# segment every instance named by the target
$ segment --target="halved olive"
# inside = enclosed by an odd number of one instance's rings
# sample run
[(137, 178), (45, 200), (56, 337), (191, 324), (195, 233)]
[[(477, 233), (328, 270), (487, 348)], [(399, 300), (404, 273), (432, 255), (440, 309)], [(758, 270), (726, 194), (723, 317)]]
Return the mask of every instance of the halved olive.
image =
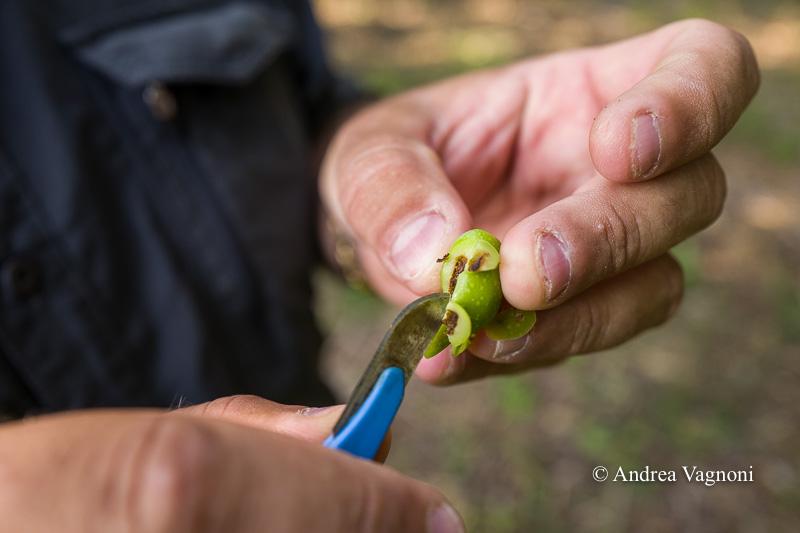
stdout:
[(441, 278), (442, 290), (450, 294), (450, 300), (447, 306), (442, 326), (426, 352), (424, 357), (432, 357), (451, 344), (453, 355), (458, 355), (468, 348), (479, 330), (488, 326), (487, 335), (498, 340), (515, 338), (526, 334), (535, 323), (535, 312), (518, 310), (511, 308), (497, 314), (503, 299), (499, 273), (500, 251), (500, 240), (484, 230), (473, 229), (460, 236), (454, 243), (447, 255), (442, 260)]

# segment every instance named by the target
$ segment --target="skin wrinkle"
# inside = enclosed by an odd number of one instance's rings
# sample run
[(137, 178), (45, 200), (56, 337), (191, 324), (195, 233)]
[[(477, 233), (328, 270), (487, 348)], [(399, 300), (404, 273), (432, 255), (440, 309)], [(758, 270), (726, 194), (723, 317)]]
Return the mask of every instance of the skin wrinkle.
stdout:
[(591, 61), (587, 59), (584, 61), (580, 72), (584, 80), (584, 84), (591, 96), (590, 100), (594, 103), (597, 109), (602, 110), (602, 107), (606, 104), (608, 99), (602, 96), (599, 88), (601, 84), (597, 82), (596, 71)]
[[(430, 126), (428, 123), (422, 127), (414, 123), (408, 124), (409, 117), (422, 113), (427, 115), (427, 111), (413, 95), (415, 91), (402, 97), (395, 97), (390, 100), (396, 108), (391, 112), (371, 109), (362, 110), (346, 124), (332, 142), (329, 152), (338, 154), (333, 158), (326, 158), (321, 172), (322, 176), (334, 176), (334, 179), (321, 179), (321, 189), (333, 216), (346, 228), (350, 228), (347, 206), (344, 200), (348, 194), (354, 194), (351, 181), (359, 175), (353, 168), (362, 164), (362, 159), (373, 156), (375, 152), (396, 148), (400, 150), (410, 150), (410, 146), (421, 149), (419, 154), (438, 165), (438, 155), (429, 150), (422, 152), (427, 146), (414, 140)], [(390, 122), (393, 127), (392, 134), (374, 126)], [(342, 200), (337, 203), (336, 198)]]
[[(358, 157), (348, 165), (346, 186), (341, 192), (341, 202), (349, 222), (349, 227), (355, 227), (357, 234), (368, 242), (374, 242), (380, 235), (390, 244), (394, 240), (388, 237), (387, 232), (396, 235), (400, 230), (394, 216), (387, 216), (385, 203), (375, 200), (386, 195), (374, 193), (376, 187), (401, 180), (403, 175), (420, 172), (419, 164), (415, 156), (421, 153), (429, 154), (433, 152), (428, 148), (419, 152), (413, 151), (405, 144), (393, 144), (376, 146)], [(404, 189), (404, 202), (395, 201), (392, 206), (392, 211), (396, 213), (411, 213), (414, 220), (424, 213), (418, 212), (419, 206), (430, 202), (426, 197), (420, 185), (412, 190)], [(371, 220), (376, 222), (369, 225), (351, 223), (355, 220)], [(429, 208), (429, 214), (439, 212), (436, 208)], [(393, 224), (395, 229), (389, 230)]]
[[(149, 423), (149, 428), (141, 434), (131, 434), (135, 446), (130, 468), (132, 473), (130, 485), (126, 490), (127, 494), (126, 502), (129, 514), (132, 518), (131, 523), (145, 525), (149, 531), (176, 531), (176, 523), (171, 523), (169, 517), (186, 516), (186, 512), (172, 513), (176, 508), (185, 507), (180, 503), (188, 501), (189, 491), (194, 491), (191, 486), (184, 487), (178, 478), (183, 474), (174, 470), (178, 465), (165, 460), (165, 446), (174, 446), (169, 439), (174, 439), (175, 430), (171, 419), (155, 418)], [(167, 487), (153, 486), (152, 475), (164, 476), (164, 468), (172, 470), (166, 474), (169, 478)], [(174, 455), (167, 451), (166, 455)], [(186, 488), (185, 494), (181, 489)]]
[(705, 107), (711, 111), (704, 115), (705, 123), (706, 136), (704, 144), (709, 151), (716, 145), (714, 138), (721, 138), (722, 134), (720, 130), (722, 124), (728, 123), (729, 119), (721, 106), (726, 105), (720, 102), (718, 95), (715, 91), (708, 91), (706, 97), (712, 104)]
[[(543, 138), (545, 131), (543, 127), (524, 129), (522, 123), (532, 124), (535, 122), (531, 119), (533, 102), (537, 99), (532, 96), (535, 92), (530, 80), (527, 76), (521, 73), (516, 76), (521, 82), (527, 94), (520, 116), (521, 120), (515, 139), (516, 143), (513, 153), (518, 154), (534, 153)], [(523, 180), (524, 173), (531, 172), (527, 166), (520, 168), (523, 163), (523, 158), (519, 157), (510, 163), (509, 174), (509, 179), (515, 186), (514, 188), (523, 194), (531, 192), (526, 190), (527, 181), (531, 181), (538, 189), (546, 186), (538, 180)]]
[[(653, 46), (651, 42), (646, 54), (635, 63), (641, 65), (641, 69), (627, 77), (615, 76), (611, 79), (620, 79), (619, 86), (609, 87), (611, 90), (601, 95), (599, 105), (604, 105), (628, 90), (644, 79), (667, 66), (684, 54), (678, 53), (665, 55), (667, 50), (674, 47), (679, 38), (689, 31), (689, 27), (685, 27), (676, 32), (672, 36), (664, 39), (659, 46)], [(642, 35), (617, 43), (606, 46), (604, 51), (612, 61), (617, 56), (621, 47), (627, 48), (631, 40), (642, 41)], [(595, 61), (592, 67), (604, 78), (609, 77), (609, 73), (602, 71), (601, 67), (606, 61)], [(649, 65), (642, 60), (648, 57), (662, 59)], [(596, 84), (598, 88), (608, 84), (604, 82)]]
[[(702, 146), (709, 150), (714, 144), (714, 139), (729, 131), (733, 124), (733, 114), (724, 111), (728, 108), (734, 107), (731, 102), (738, 97), (744, 96), (746, 101), (752, 94), (740, 95), (726, 91), (695, 91), (695, 95), (699, 97), (699, 105), (710, 112), (703, 114), (703, 131)], [(739, 62), (740, 68), (734, 70), (740, 72), (750, 72), (752, 60), (748, 60), (750, 55), (749, 46), (741, 44), (744, 38), (739, 34), (717, 25), (702, 21), (698, 21), (693, 24), (688, 25), (685, 31), (694, 31), (699, 27), (705, 27), (714, 30), (722, 29), (731, 37), (730, 41), (736, 43), (737, 53), (732, 55), (742, 58)], [(714, 71), (719, 60), (713, 65), (708, 65), (704, 71), (703, 67), (706, 62), (704, 55), (695, 49), (678, 55), (676, 59), (684, 59), (687, 65), (694, 64), (690, 70), (683, 69), (684, 73), (698, 73), (693, 77), (708, 78), (703, 72)], [(711, 85), (706, 78), (691, 84), (696, 87), (707, 87)], [(755, 75), (753, 84), (754, 90), (758, 85), (758, 75)], [(720, 95), (724, 96), (728, 94), (732, 95), (726, 100), (721, 100)], [(713, 113), (713, 118), (708, 115)], [(682, 36), (683, 32), (677, 36)]]
[(232, 396), (214, 400), (202, 405), (201, 416), (211, 416), (220, 418), (224, 417), (231, 405), (237, 397), (236, 396)]
[[(685, 184), (690, 189), (682, 188), (674, 190), (667, 196), (663, 192), (659, 195), (660, 203), (647, 211), (655, 219), (648, 223), (648, 219), (639, 216), (625, 207), (625, 212), (621, 211), (628, 203), (624, 196), (614, 195), (618, 198), (608, 203), (610, 210), (602, 215), (610, 221), (617, 218), (618, 223), (600, 224), (598, 228), (606, 232), (609, 245), (608, 249), (612, 251), (618, 249), (626, 252), (612, 257), (612, 262), (618, 270), (622, 265), (644, 261), (651, 257), (653, 251), (645, 247), (646, 240), (642, 236), (664, 231), (655, 228), (664, 225), (664, 221), (671, 221), (676, 224), (683, 220), (678, 214), (682, 212), (698, 213), (707, 216), (691, 218), (692, 225), (685, 225), (679, 236), (672, 238), (670, 245), (683, 235), (689, 235), (701, 229), (716, 218), (722, 206), (721, 200), (714, 207), (704, 203), (717, 200), (723, 195), (716, 188), (721, 184), (721, 180), (708, 177), (704, 179), (694, 179)], [(624, 246), (614, 246), (615, 236), (619, 236), (626, 241)], [(615, 187), (624, 192), (628, 184)], [(607, 194), (607, 191), (600, 190), (591, 194)], [(677, 174), (672, 178), (665, 179), (682, 179)], [(648, 183), (642, 183), (646, 187), (656, 186)], [(702, 169), (701, 163), (697, 163), (698, 169)], [(705, 190), (695, 190), (702, 186)], [(609, 217), (609, 212), (615, 216)], [(617, 227), (624, 228), (617, 231)]]
[(141, 461), (142, 450), (137, 438), (131, 438), (130, 432), (121, 432), (111, 436), (99, 452), (94, 449), (82, 450), (84, 456), (79, 459), (79, 470), (87, 472), (96, 471), (100, 479), (98, 494), (99, 509), (90, 518), (94, 522), (91, 528), (87, 526), (86, 530), (108, 531), (117, 529), (120, 524), (132, 524), (135, 530), (137, 514), (136, 507), (137, 498), (141, 491), (136, 485), (140, 478), (136, 467)]
[[(515, 156), (509, 163), (507, 172), (512, 186), (507, 189), (508, 198), (513, 202), (520, 203), (524, 199), (540, 199), (548, 196), (547, 191), (553, 189), (543, 180), (524, 179), (524, 175), (532, 171), (527, 166), (521, 167), (523, 158), (518, 156), (529, 152), (534, 153), (544, 137), (545, 127), (534, 128), (534, 135), (526, 139), (523, 122), (534, 123), (530, 118), (535, 99), (530, 96), (534, 91), (529, 77), (520, 73), (515, 76), (528, 96), (525, 100), (520, 115), (521, 119), (517, 127), (512, 154)], [(547, 202), (543, 205), (535, 206), (530, 212), (535, 212), (551, 202)], [(555, 196), (556, 193), (552, 192), (548, 195)], [(530, 133), (530, 128), (526, 131)]]
[(156, 431), (155, 424), (151, 424), (149, 428), (141, 439), (135, 435), (129, 435), (127, 431), (117, 441), (118, 452), (115, 459), (124, 459), (124, 478), (114, 474), (114, 469), (118, 467), (113, 463), (109, 465), (105, 479), (108, 483), (103, 492), (107, 494), (116, 493), (119, 497), (122, 509), (122, 523), (131, 524), (131, 529), (135, 530), (143, 524), (141, 513), (141, 501), (144, 491), (142, 466), (145, 462), (144, 456), (146, 452), (144, 442), (152, 438), (146, 434)]
[(603, 218), (604, 234), (607, 240), (607, 248), (610, 254), (610, 262), (615, 272), (620, 272), (639, 261), (641, 247), (641, 236), (634, 224), (630, 224), (627, 215), (622, 213), (621, 208), (617, 207), (616, 202), (610, 202)]
[[(560, 61), (566, 56), (583, 57), (583, 52), (568, 52), (539, 60), (533, 60), (540, 69), (535, 80), (525, 79), (529, 93), (525, 104), (522, 130), (516, 152), (521, 155), (514, 163), (511, 176), (514, 182), (520, 184), (520, 194), (530, 194), (525, 185), (535, 181), (534, 186), (538, 189), (544, 188), (563, 198), (576, 189), (588, 177), (596, 173), (586, 146), (586, 136), (601, 103), (587, 101), (583, 96), (587, 88), (584, 84), (589, 80), (568, 76), (572, 82), (567, 88), (549, 83), (545, 80), (563, 78)], [(585, 128), (576, 127), (556, 137), (547, 134), (553, 123), (561, 121), (563, 113), (580, 118), (574, 122), (585, 124)], [(582, 96), (573, 100), (582, 104), (581, 108), (569, 107), (564, 104), (552, 107), (546, 104), (565, 100), (564, 92)], [(557, 173), (552, 171), (545, 177), (540, 176), (535, 180), (531, 179), (532, 170), (541, 168), (560, 169)], [(557, 90), (560, 95), (553, 95)]]
[[(497, 191), (507, 180), (507, 174), (513, 155), (514, 141), (508, 143), (507, 139), (515, 139), (520, 128), (508, 126), (498, 131), (492, 132), (484, 128), (479, 128), (480, 134), (475, 134), (468, 128), (461, 130), (458, 135), (454, 137), (452, 145), (448, 147), (448, 151), (445, 160), (445, 171), (450, 176), (468, 207), (473, 210), (479, 208), (487, 196), (494, 195)], [(465, 143), (456, 149), (463, 137), (471, 138), (474, 142), (473, 146), (469, 146)], [(495, 156), (488, 158), (475, 156), (478, 151), (486, 152)], [(471, 157), (474, 164), (466, 166), (462, 165), (460, 159), (467, 161)], [(506, 146), (504, 150), (495, 149), (495, 145)], [(475, 163), (476, 158), (483, 161)]]
[(594, 329), (598, 323), (595, 318), (594, 304), (589, 301), (582, 304), (576, 317), (575, 326), (572, 330), (572, 336), (564, 357), (582, 353), (589, 346), (593, 345), (592, 341)]
[(377, 500), (373, 496), (376, 492), (370, 489), (368, 484), (358, 485), (358, 495), (354, 499), (357, 503), (352, 510), (351, 518), (359, 527), (358, 533), (368, 533), (380, 530), (380, 518), (381, 514)]
[(719, 111), (716, 91), (703, 89), (711, 82), (703, 77), (702, 59), (693, 57), (691, 61), (692, 68), (684, 67), (682, 84), (687, 88), (686, 98), (694, 102), (694, 107), (705, 110), (705, 112), (695, 115), (693, 122), (690, 118), (689, 123), (695, 127), (690, 134), (695, 141), (689, 145), (696, 147), (686, 155), (690, 155), (698, 151), (705, 152), (714, 147), (714, 139), (721, 134), (722, 121), (725, 114)]
[(463, 116), (458, 115), (447, 123), (440, 132), (434, 129), (430, 136), (431, 147), (442, 156), (443, 168), (470, 209), (478, 209), (487, 196), (493, 196), (507, 180), (511, 163), (515, 160), (514, 151), (519, 133), (526, 88), (520, 77), (510, 75), (508, 69), (497, 74), (516, 81), (511, 88), (505, 87), (502, 94), (493, 91), (476, 104), (470, 103), (475, 97), (473, 93), (459, 93), (455, 103), (447, 102), (451, 107), (464, 109)]
[[(521, 86), (519, 91), (509, 89), (504, 87), (501, 94), (495, 94), (494, 101), (502, 100), (503, 104), (487, 107), (493, 99), (487, 97), (480, 91), (473, 90), (469, 91), (457, 90), (452, 94), (448, 94), (448, 98), (440, 101), (445, 110), (434, 108), (429, 110), (430, 116), (440, 115), (448, 117), (447, 121), (430, 121), (430, 129), (428, 135), (428, 145), (438, 153), (446, 154), (453, 146), (453, 137), (462, 129), (465, 121), (469, 121), (478, 117), (483, 124), (490, 109), (496, 110), (500, 107), (505, 108), (506, 102), (513, 99), (522, 102), (526, 97), (525, 89)], [(474, 84), (480, 82), (477, 87), (482, 90), (493, 85), (492, 80), (494, 76), (506, 76), (511, 69), (505, 68), (468, 74), (460, 78), (461, 82), (470, 81)], [(506, 127), (505, 122), (511, 118), (519, 116), (520, 102), (501, 114), (500, 118), (492, 118), (487, 122), (495, 127)], [(449, 83), (440, 84), (439, 87), (446, 87), (451, 84), (453, 80)], [(476, 93), (480, 93), (481, 98), (476, 101)], [(460, 113), (455, 112), (460, 108)], [(450, 113), (455, 114), (451, 118)]]
[[(664, 322), (668, 316), (663, 310), (675, 308), (676, 282), (652, 283), (652, 269), (649, 265), (632, 272), (641, 289), (646, 289), (642, 283), (646, 281), (647, 289), (650, 299), (660, 304), (652, 308), (656, 313), (628, 312), (631, 320), (611, 322), (612, 309), (621, 297), (610, 287), (597, 287), (602, 293), (610, 292), (607, 298), (580, 299), (571, 303), (571, 316), (569, 323), (575, 326), (567, 330), (571, 335), (562, 336), (570, 341), (565, 344), (560, 356), (564, 358), (615, 346), (636, 332), (654, 327)], [(673, 259), (664, 256), (653, 261), (663, 262), (668, 260), (671, 264), (669, 269), (656, 269), (655, 272), (665, 272), (669, 280), (682, 279), (680, 268)], [(668, 306), (662, 305), (662, 302), (673, 302)], [(681, 284), (678, 292), (682, 292)], [(608, 280), (613, 284), (617, 282)], [(556, 309), (551, 311), (560, 312)]]

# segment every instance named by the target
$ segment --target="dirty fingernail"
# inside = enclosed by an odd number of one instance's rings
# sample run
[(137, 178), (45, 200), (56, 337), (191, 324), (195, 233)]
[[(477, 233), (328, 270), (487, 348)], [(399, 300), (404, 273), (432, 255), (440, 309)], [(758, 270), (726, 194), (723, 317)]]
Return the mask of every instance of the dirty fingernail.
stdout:
[(661, 139), (659, 134), (657, 117), (653, 114), (644, 114), (634, 118), (632, 122), (632, 141), (631, 145), (632, 157), (632, 169), (633, 177), (638, 178), (642, 178), (647, 177), (654, 172), (660, 158), (661, 146)]
[(539, 256), (544, 270), (546, 286), (546, 300), (551, 301), (557, 297), (566, 287), (569, 282), (571, 273), (571, 267), (566, 252), (566, 247), (562, 241), (554, 235), (550, 233), (543, 233), (539, 239)]
[(421, 272), (432, 264), (440, 250), (441, 246), (440, 241), (445, 229), (445, 219), (436, 213), (421, 216), (404, 227), (395, 239), (390, 250), (391, 260), (400, 276), (405, 280), (413, 279)]

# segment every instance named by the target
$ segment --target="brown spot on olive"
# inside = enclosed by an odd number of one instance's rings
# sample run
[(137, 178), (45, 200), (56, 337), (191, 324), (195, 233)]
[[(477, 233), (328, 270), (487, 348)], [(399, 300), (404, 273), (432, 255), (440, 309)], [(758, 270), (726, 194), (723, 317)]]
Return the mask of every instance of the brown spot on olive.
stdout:
[(456, 286), (458, 277), (465, 269), (467, 265), (467, 258), (462, 255), (457, 258), (454, 265), (453, 271), (450, 278), (448, 286), (448, 291), (451, 295), (454, 293)]
[(451, 310), (447, 310), (444, 317), (442, 321), (443, 325), (446, 327), (446, 331), (447, 335), (453, 335), (457, 326), (458, 322), (458, 314)]
[(484, 261), (489, 258), (489, 254), (484, 252), (476, 256), (470, 261), (469, 268), (470, 272), (475, 272), (479, 271)]

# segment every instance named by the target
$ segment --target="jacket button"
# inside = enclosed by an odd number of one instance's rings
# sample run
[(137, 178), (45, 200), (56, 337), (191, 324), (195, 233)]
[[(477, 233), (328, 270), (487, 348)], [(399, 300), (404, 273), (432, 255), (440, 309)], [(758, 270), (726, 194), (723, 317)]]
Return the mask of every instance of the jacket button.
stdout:
[(169, 121), (175, 117), (178, 109), (176, 100), (172, 92), (166, 86), (159, 82), (151, 82), (145, 87), (142, 97), (145, 104), (156, 119), (160, 121)]
[(30, 261), (23, 259), (14, 259), (8, 261), (3, 267), (2, 272), (3, 284), (19, 297), (28, 297), (35, 293), (39, 290), (41, 283), (41, 277), (38, 268)]

